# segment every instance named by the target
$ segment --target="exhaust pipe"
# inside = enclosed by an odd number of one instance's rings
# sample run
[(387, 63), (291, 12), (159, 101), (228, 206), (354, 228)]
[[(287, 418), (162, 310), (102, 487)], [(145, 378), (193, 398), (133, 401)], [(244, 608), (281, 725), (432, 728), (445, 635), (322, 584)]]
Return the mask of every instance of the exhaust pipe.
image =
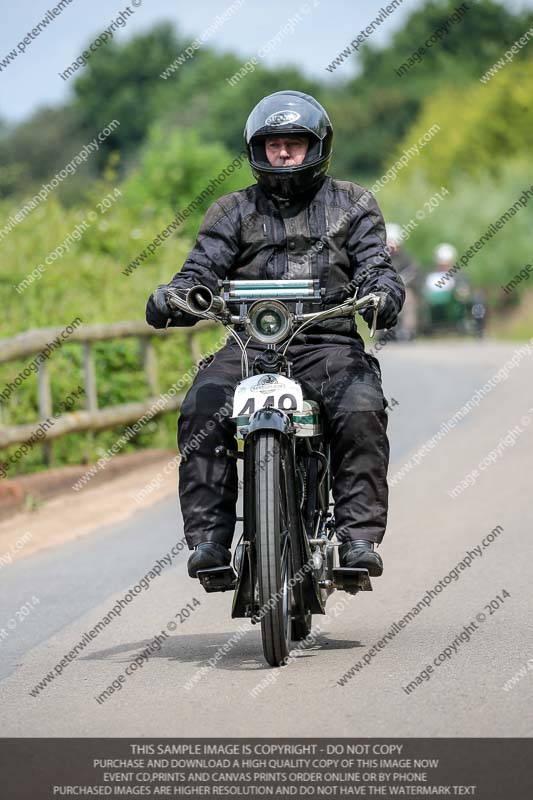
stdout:
[(202, 314), (208, 312), (217, 314), (227, 309), (223, 299), (218, 296), (214, 296), (210, 289), (202, 285), (199, 285), (192, 288), (187, 292), (186, 299), (187, 304), (192, 312), (196, 314)]

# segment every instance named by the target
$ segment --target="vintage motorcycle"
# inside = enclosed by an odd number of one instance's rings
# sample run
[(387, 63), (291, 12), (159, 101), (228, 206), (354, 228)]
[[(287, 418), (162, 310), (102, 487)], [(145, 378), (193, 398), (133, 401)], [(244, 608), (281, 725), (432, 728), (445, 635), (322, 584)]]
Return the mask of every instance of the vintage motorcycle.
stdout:
[(487, 313), (486, 303), (482, 292), (472, 290), (468, 283), (459, 280), (454, 277), (449, 278), (445, 287), (441, 288), (438, 281), (442, 279), (442, 272), (431, 272), (426, 277), (422, 292), (422, 299), (419, 322), (422, 334), (427, 336), (447, 332), (483, 338), (485, 332)]
[[(207, 592), (234, 590), (232, 618), (249, 618), (254, 625), (260, 620), (264, 658), (272, 667), (287, 664), (292, 640), (304, 640), (311, 630), (313, 614), (325, 614), (327, 597), (337, 588), (351, 593), (372, 589), (367, 569), (339, 568), (333, 513), (330, 509), (330, 477), (329, 445), (323, 438), (319, 403), (304, 399), (301, 386), (292, 376), (292, 365), (286, 353), (293, 338), (313, 322), (329, 318), (350, 316), (367, 307), (375, 308), (370, 336), (374, 336), (380, 297), (376, 295), (355, 296), (331, 308), (313, 313), (303, 313), (303, 303), (318, 304), (322, 298), (317, 280), (221, 280), (222, 293), (218, 296), (202, 285), (190, 289), (184, 299), (169, 287), (166, 300), (171, 307), (223, 324), (241, 348), (242, 379), (235, 388), (232, 414), (242, 449), (227, 452), (221, 445), (214, 454), (243, 459), (243, 516), (237, 519), (243, 523), (243, 532), (234, 554), (233, 565), (198, 571), (198, 578)], [(247, 346), (251, 339), (264, 346), (250, 368)], [(243, 340), (236, 332), (244, 332)]]

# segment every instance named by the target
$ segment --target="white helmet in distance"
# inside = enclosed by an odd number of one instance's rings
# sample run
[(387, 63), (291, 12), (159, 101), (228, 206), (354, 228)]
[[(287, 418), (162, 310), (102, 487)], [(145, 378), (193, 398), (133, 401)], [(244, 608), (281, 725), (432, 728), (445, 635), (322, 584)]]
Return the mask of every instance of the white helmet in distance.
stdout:
[(458, 251), (454, 246), (448, 243), (441, 243), (436, 248), (434, 254), (435, 261), (438, 266), (443, 268), (447, 268), (455, 264), (458, 256)]
[(402, 244), (402, 230), (401, 226), (395, 223), (388, 223), (386, 226), (387, 247), (393, 256), (400, 248)]

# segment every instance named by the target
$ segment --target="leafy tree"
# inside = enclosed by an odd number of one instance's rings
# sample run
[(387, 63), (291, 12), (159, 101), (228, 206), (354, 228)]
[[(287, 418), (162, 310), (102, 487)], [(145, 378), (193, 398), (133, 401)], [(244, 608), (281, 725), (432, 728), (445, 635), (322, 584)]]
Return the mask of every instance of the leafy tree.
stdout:
[[(83, 138), (79, 109), (71, 104), (60, 107), (39, 109), (29, 120), (19, 124), (0, 139), (0, 195), (19, 193), (29, 196), (33, 186), (48, 180), (67, 163), (80, 149), (89, 137)], [(95, 169), (90, 166), (80, 167), (78, 180), (86, 180), (88, 176), (95, 173)], [(97, 132), (93, 130), (92, 136)]]
[[(462, 19), (449, 27), (449, 32), (431, 47), (426, 47), (425, 42), (450, 19), (460, 4), (455, 0), (430, 0), (413, 11), (384, 47), (378, 48), (368, 43), (360, 48), (360, 73), (342, 87), (341, 94), (345, 91), (356, 99), (360, 105), (360, 111), (353, 119), (352, 139), (353, 143), (351, 159), (348, 166), (354, 172), (377, 174), (390, 159), (391, 153), (416, 117), (425, 98), (443, 86), (451, 84), (462, 86), (470, 80), (479, 78), (533, 23), (533, 15), (529, 12), (516, 14), (492, 0), (467, 1), (468, 8)], [(420, 62), (415, 64), (400, 78), (396, 72), (422, 45), (425, 50)], [(526, 57), (526, 48), (517, 57)]]
[(484, 173), (498, 175), (508, 162), (517, 158), (530, 156), (533, 148), (533, 57), (526, 61), (520, 61), (507, 65), (486, 84), (475, 82), (464, 88), (449, 86), (428, 97), (416, 122), (400, 145), (399, 150), (415, 141), (433, 124), (437, 123), (441, 129), (417, 159), (416, 167), (435, 185), (445, 184), (452, 179), (478, 176)]
[(121, 126), (106, 140), (100, 151), (100, 163), (104, 165), (110, 151), (117, 150), (126, 155), (143, 143), (149, 128), (160, 113), (162, 107), (172, 92), (172, 83), (160, 78), (160, 74), (176, 57), (186, 45), (176, 35), (170, 23), (155, 26), (150, 32), (135, 37), (123, 44), (112, 41), (92, 56), (84, 70), (75, 81), (74, 88), (81, 116), (81, 123), (85, 131), (101, 130), (112, 120), (117, 119)]

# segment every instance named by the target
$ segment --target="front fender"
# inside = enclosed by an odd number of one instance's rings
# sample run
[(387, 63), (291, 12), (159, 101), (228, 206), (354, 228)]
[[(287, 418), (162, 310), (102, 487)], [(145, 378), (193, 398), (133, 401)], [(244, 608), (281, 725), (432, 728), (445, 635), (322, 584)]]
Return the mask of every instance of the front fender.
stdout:
[(275, 430), (287, 435), (293, 432), (293, 427), (292, 422), (288, 415), (282, 411), (273, 407), (269, 407), (259, 409), (254, 413), (246, 427), (246, 437), (260, 430), (268, 429)]

